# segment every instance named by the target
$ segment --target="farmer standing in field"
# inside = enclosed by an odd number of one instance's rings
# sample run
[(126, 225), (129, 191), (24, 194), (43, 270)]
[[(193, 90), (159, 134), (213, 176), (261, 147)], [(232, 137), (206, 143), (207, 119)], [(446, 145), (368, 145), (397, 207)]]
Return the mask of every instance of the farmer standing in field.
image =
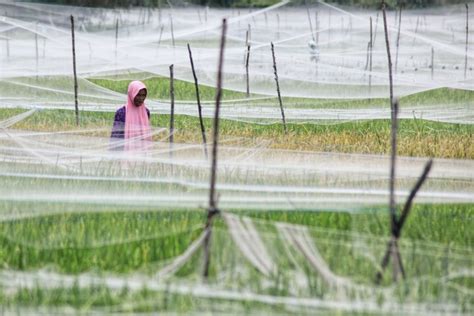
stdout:
[(125, 149), (126, 150), (143, 150), (149, 147), (152, 141), (150, 123), (150, 112), (146, 107), (144, 102), (147, 95), (147, 87), (140, 81), (132, 81), (128, 87), (128, 94), (127, 103), (116, 111), (111, 135), (111, 139), (113, 142), (112, 149), (117, 150)]

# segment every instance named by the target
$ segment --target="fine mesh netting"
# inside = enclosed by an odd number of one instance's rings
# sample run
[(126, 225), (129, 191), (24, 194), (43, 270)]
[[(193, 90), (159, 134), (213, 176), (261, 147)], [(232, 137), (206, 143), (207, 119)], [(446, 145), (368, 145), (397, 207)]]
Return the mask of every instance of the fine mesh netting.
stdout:
[[(123, 91), (109, 91), (87, 80), (92, 78), (125, 79), (129, 80), (156, 76), (169, 77), (168, 65), (174, 64), (175, 78), (193, 83), (186, 43), (192, 48), (197, 77), (202, 85), (215, 86), (220, 20), (227, 16), (229, 25), (225, 56), (224, 88), (234, 92), (231, 102), (223, 110), (222, 117), (244, 120), (279, 121), (279, 110), (277, 106), (270, 41), (274, 43), (281, 95), (290, 99), (284, 101), (289, 121), (340, 121), (389, 118), (388, 102), (380, 99), (357, 107), (357, 102), (347, 102), (328, 105), (312, 101), (316, 99), (353, 100), (386, 98), (388, 94), (388, 67), (381, 13), (376, 11), (348, 11), (320, 2), (309, 3), (307, 7), (295, 7), (285, 1), (261, 10), (237, 9), (227, 10), (190, 6), (177, 6), (143, 9), (120, 9), (80, 8), (9, 2), (3, 4), (4, 14), (1, 18), (2, 66), (0, 88), (3, 106), (73, 108), (72, 56), (69, 14), (75, 15), (77, 67), (79, 79), (79, 103), (82, 108), (112, 110), (124, 99)], [(466, 16), (464, 6), (450, 6), (437, 9), (403, 10), (400, 29), (393, 11), (388, 13), (389, 35), (394, 73), (394, 93), (401, 97), (423, 92), (426, 97), (402, 102), (401, 118), (414, 118), (462, 123), (472, 123), (473, 52), (472, 31), (466, 40), (465, 30)], [(429, 90), (449, 88), (468, 97), (462, 98), (444, 98), (430, 97)], [(169, 112), (168, 97), (148, 100), (148, 106), (160, 113)], [(178, 113), (196, 115), (193, 95), (177, 109)], [(246, 99), (246, 62), (247, 44), (251, 46), (249, 58), (249, 95)], [(368, 48), (370, 37), (369, 18), (372, 18), (372, 49)], [(204, 105), (204, 116), (211, 116), (212, 105)], [(264, 103), (262, 97), (271, 97)]]
[[(416, 196), (414, 209), (398, 242), (407, 279), (392, 283), (390, 263), (379, 287), (374, 282), (390, 237), (387, 206), (390, 162), (386, 155), (273, 149), (268, 141), (225, 136), (219, 144), (217, 192), (220, 212), (211, 229), (205, 228), (209, 189), (211, 147), (194, 142), (169, 144), (170, 130), (161, 126), (152, 128), (153, 143), (144, 151), (130, 152), (119, 150), (131, 141), (109, 139), (111, 122), (100, 125), (102, 112), (114, 111), (126, 101), (125, 89), (130, 80), (149, 80), (147, 104), (153, 115), (169, 114), (168, 66), (173, 63), (177, 82), (176, 114), (197, 115), (192, 75), (186, 44), (190, 44), (203, 97), (203, 116), (213, 117), (217, 59), (222, 17), (227, 17), (229, 25), (224, 64), (224, 97), (221, 118), (265, 124), (281, 121), (276, 94), (270, 42), (274, 43), (283, 104), (288, 122), (334, 124), (352, 121), (390, 118), (386, 54), (381, 12), (335, 7), (319, 1), (300, 6), (284, 1), (264, 9), (217, 9), (174, 2), (155, 8), (105, 9), (6, 1), (0, 2), (0, 110), (4, 111), (0, 123), (0, 303), (3, 313), (32, 314), (101, 314), (136, 313), (245, 315), (332, 314), (471, 315), (474, 310), (473, 232), (474, 166), (472, 159), (434, 159), (430, 175)], [(392, 11), (387, 12), (394, 69), (394, 92), (401, 97), (400, 119), (427, 120), (473, 125), (472, 34), (465, 45), (465, 6), (448, 6), (441, 8), (403, 11), (398, 51), (398, 20)], [(397, 160), (395, 197), (399, 207), (405, 202), (429, 158), (398, 156)], [(81, 125), (75, 126), (62, 109), (74, 109), (70, 23), (70, 14), (75, 16), (77, 63)], [(205, 238), (211, 238), (210, 274), (203, 280)], [(246, 44), (251, 46), (249, 64), (249, 97), (246, 93)], [(368, 54), (369, 16), (374, 24), (372, 57)], [(473, 151), (468, 144), (463, 150), (469, 158)], [(49, 110), (46, 121), (38, 117)], [(192, 92), (179, 94), (184, 87)], [(98, 115), (93, 120), (85, 112)]]

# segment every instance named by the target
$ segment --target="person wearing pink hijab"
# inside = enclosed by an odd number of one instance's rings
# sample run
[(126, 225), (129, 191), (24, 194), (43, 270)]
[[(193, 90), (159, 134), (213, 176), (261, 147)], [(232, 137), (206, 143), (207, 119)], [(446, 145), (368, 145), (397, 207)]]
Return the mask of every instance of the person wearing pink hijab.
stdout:
[(125, 146), (114, 146), (114, 149), (137, 150), (144, 149), (151, 141), (150, 112), (146, 107), (144, 102), (147, 95), (147, 87), (140, 81), (132, 81), (128, 87), (128, 92), (127, 103), (116, 111), (111, 136), (111, 140), (124, 140)]

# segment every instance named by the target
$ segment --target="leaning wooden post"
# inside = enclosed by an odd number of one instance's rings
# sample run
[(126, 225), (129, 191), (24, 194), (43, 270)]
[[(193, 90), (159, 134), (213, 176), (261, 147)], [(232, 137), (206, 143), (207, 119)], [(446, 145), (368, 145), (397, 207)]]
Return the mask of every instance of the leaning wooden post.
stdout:
[(72, 44), (73, 65), (74, 85), (75, 108), (75, 111), (76, 125), (79, 126), (79, 118), (78, 97), (78, 85), (77, 81), (76, 62), (75, 41), (74, 22), (74, 18), (72, 14), (70, 17), (71, 24)]
[(213, 142), (212, 151), (211, 174), (210, 180), (209, 203), (209, 207), (207, 211), (206, 234), (204, 241), (204, 267), (203, 276), (206, 281), (209, 275), (210, 253), (210, 244), (212, 229), (212, 223), (214, 216), (218, 214), (219, 210), (217, 206), (216, 192), (215, 190), (217, 170), (217, 156), (219, 132), (219, 117), (222, 87), (222, 71), (224, 59), (224, 53), (226, 34), (227, 26), (226, 19), (223, 19), (222, 30), (219, 59), (217, 74), (216, 101), (216, 105), (213, 126)]
[(285, 134), (287, 134), (287, 129), (285, 116), (283, 107), (281, 95), (280, 91), (278, 75), (277, 70), (275, 54), (274, 49), (274, 45), (272, 41), (271, 46), (271, 48), (273, 61), (273, 65), (274, 73), (276, 84), (277, 93), (279, 102), (279, 104), (281, 111), (283, 125)]
[(170, 147), (170, 157), (172, 157), (173, 153), (174, 132), (174, 101), (175, 103), (174, 96), (174, 72), (173, 70), (174, 66), (173, 64), (169, 66), (170, 76), (170, 128), (170, 135), (169, 139)]
[(187, 46), (189, 54), (190, 62), (195, 84), (196, 98), (197, 102), (199, 119), (203, 143), (203, 146), (206, 159), (208, 159), (207, 142), (206, 138), (205, 129), (202, 116), (202, 109), (200, 99), (198, 80), (195, 70), (192, 54), (191, 49), (189, 44), (188, 42)]
[(402, 5), (399, 6), (398, 25), (398, 29), (396, 46), (396, 50), (395, 67), (395, 73), (397, 73), (398, 64), (399, 46), (400, 41), (401, 25), (402, 7)]
[(466, 79), (467, 73), (467, 66), (468, 56), (467, 58), (468, 50), (469, 31), (469, 8), (467, 3), (465, 3), (466, 11), (466, 35), (465, 54), (465, 60), (464, 75), (464, 79)]
[(247, 45), (247, 50), (245, 66), (246, 70), (246, 95), (248, 99), (250, 97), (249, 82), (249, 66), (250, 48), (251, 48), (250, 45)]

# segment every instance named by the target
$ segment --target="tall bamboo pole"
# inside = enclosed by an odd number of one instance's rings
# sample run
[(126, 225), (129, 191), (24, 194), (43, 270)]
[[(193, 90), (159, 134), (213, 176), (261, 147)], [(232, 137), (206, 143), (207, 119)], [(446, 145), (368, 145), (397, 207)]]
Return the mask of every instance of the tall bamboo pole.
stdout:
[(74, 85), (74, 89), (75, 107), (75, 111), (76, 125), (79, 126), (79, 118), (78, 97), (78, 86), (77, 79), (76, 62), (75, 41), (74, 19), (73, 15), (72, 14), (70, 17), (71, 24), (72, 44), (73, 65)]
[(226, 34), (227, 26), (226, 19), (223, 19), (218, 68), (217, 74), (216, 103), (213, 128), (213, 142), (212, 151), (211, 174), (210, 181), (209, 202), (209, 206), (207, 214), (206, 231), (207, 232), (204, 241), (204, 268), (203, 275), (204, 279), (207, 279), (209, 275), (210, 255), (210, 245), (212, 230), (212, 221), (215, 215), (219, 213), (217, 206), (216, 191), (215, 189), (217, 172), (217, 156), (218, 150), (219, 128), (219, 118), (222, 89), (222, 71), (224, 59), (224, 54)]
[(208, 158), (207, 143), (204, 124), (203, 121), (202, 113), (202, 109), (200, 99), (200, 97), (198, 79), (195, 70), (193, 58), (191, 49), (189, 43), (187, 45), (190, 61), (192, 71), (195, 85), (196, 97), (197, 102), (199, 119), (203, 143), (203, 146), (206, 159)]

